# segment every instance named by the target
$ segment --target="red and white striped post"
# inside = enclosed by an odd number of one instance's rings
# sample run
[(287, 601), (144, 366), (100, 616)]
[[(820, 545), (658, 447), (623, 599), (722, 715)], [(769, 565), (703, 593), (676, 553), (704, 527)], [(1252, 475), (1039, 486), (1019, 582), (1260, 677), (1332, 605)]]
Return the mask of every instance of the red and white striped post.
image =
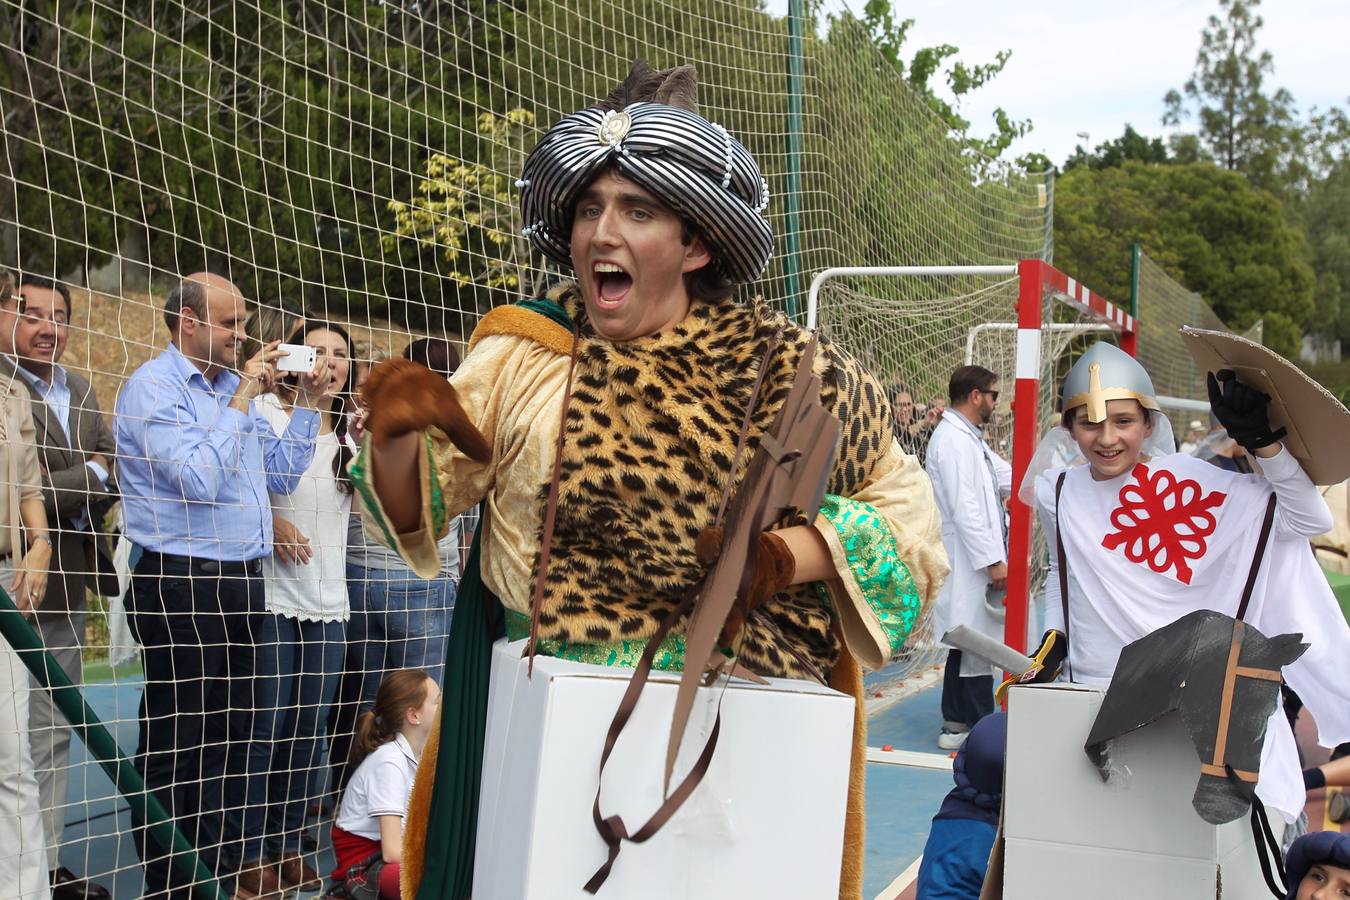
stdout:
[(1026, 652), (1032, 525), (1032, 510), (1018, 498), (1021, 483), (1029, 467), (1039, 434), (1038, 405), (1044, 272), (1047, 267), (1041, 259), (1026, 259), (1019, 263), (1018, 325), (1015, 358), (1015, 389), (1012, 407), (1014, 416), (1013, 475), (1010, 514), (1005, 644), (1019, 651)]
[(1105, 322), (1121, 333), (1121, 347), (1132, 356), (1136, 356), (1138, 327), (1135, 317), (1038, 258), (1019, 262), (1018, 326), (1015, 363), (1013, 474), (1008, 553), (1008, 591), (1006, 605), (1005, 644), (1022, 652), (1026, 652), (1030, 581), (1032, 510), (1018, 499), (1021, 484), (1026, 475), (1042, 429), (1039, 419), (1039, 384), (1044, 291), (1048, 287), (1059, 299), (1082, 312)]

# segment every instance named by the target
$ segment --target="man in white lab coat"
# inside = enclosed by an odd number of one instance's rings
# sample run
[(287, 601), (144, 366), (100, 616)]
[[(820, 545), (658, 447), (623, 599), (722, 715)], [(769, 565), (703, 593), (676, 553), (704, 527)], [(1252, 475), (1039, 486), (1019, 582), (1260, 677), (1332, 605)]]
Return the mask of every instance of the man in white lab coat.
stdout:
[[(942, 519), (942, 538), (952, 570), (935, 603), (932, 619), (934, 638), (961, 624), (1002, 641), (1004, 625), (1001, 610), (1007, 580), (1006, 522), (1002, 500), (1010, 491), (1011, 468), (986, 445), (982, 430), (992, 416), (999, 395), (997, 374), (978, 366), (962, 366), (952, 374), (949, 385), (950, 404), (933, 432), (924, 466), (930, 477)], [(993, 673), (989, 663), (951, 649), (946, 662), (942, 699), (943, 725), (937, 741), (942, 749), (957, 749), (974, 723), (993, 710)]]

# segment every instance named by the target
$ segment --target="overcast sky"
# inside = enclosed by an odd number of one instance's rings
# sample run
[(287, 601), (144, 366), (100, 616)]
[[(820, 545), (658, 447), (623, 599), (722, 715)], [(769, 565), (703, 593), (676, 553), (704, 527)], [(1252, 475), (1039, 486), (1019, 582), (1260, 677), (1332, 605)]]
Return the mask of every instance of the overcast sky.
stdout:
[[(1010, 156), (1032, 151), (1042, 151), (1060, 165), (1087, 132), (1092, 146), (1120, 135), (1127, 122), (1146, 135), (1161, 135), (1162, 96), (1171, 88), (1180, 89), (1192, 72), (1206, 18), (1220, 9), (1216, 0), (1132, 0), (1108, 3), (1091, 0), (951, 0), (894, 0), (898, 16), (917, 20), (906, 45), (909, 56), (915, 48), (947, 43), (960, 47), (960, 57), (968, 63), (988, 62), (1000, 48), (1014, 51), (1004, 71), (970, 98), (961, 111), (981, 137), (992, 131), (991, 111), (1000, 105), (1016, 119), (1032, 119), (1034, 132), (1014, 145)], [(1275, 71), (1266, 84), (1288, 88), (1300, 109), (1350, 104), (1350, 3), (1345, 0), (1269, 0), (1257, 9), (1266, 24), (1259, 34), (1260, 46), (1273, 54)], [(825, 9), (862, 8), (862, 0), (825, 0)], [(766, 0), (771, 11), (785, 12), (787, 0)]]

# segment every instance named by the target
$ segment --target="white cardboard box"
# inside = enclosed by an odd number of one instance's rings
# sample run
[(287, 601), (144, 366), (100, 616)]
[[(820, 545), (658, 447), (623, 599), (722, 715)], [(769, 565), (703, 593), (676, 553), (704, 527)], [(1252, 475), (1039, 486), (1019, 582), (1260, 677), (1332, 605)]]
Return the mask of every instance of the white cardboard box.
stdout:
[[(718, 896), (813, 900), (837, 897), (854, 711), (854, 699), (814, 683), (771, 678), (767, 687), (735, 679), (724, 691), (720, 740), (704, 782), (659, 833), (643, 845), (626, 841), (598, 900), (692, 900)], [(532, 680), (520, 655), (525, 643), (498, 641), (493, 653), (473, 891), (474, 900), (590, 900), (582, 888), (608, 856), (591, 818), (604, 738), (633, 670), (580, 664), (537, 656)], [(654, 672), (606, 767), (602, 813), (622, 815), (630, 833), (641, 827), (660, 803), (665, 754), (678, 674)], [(677, 763), (673, 786), (689, 770), (709, 735), (724, 680), (713, 688), (700, 688)]]
[(1112, 742), (1112, 776), (1105, 783), (1082, 749), (1105, 694), (1101, 690), (1065, 684), (1013, 687), (1008, 700), (1008, 752), (1005, 770), (1004, 823), (1004, 900), (1076, 900), (1087, 895), (1102, 900), (1156, 898), (1174, 900), (1268, 900), (1247, 816), (1219, 827), (1200, 819), (1190, 803), (1199, 775), (1199, 759), (1176, 712)]

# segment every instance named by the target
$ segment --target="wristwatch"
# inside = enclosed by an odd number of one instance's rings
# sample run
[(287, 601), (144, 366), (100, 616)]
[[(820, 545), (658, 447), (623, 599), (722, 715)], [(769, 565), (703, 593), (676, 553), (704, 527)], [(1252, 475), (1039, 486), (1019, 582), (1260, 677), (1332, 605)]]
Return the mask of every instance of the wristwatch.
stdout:
[(45, 533), (41, 533), (31, 537), (29, 543), (30, 550), (34, 544), (40, 541), (48, 543), (49, 548), (53, 548), (53, 544), (49, 534)]

